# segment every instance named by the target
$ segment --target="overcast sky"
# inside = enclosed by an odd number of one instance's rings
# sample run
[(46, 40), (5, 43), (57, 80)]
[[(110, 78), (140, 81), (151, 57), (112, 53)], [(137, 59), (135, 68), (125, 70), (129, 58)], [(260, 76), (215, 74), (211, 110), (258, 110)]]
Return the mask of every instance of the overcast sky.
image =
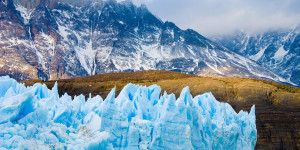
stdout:
[(238, 29), (245, 29), (254, 32), (264, 31), (271, 28), (285, 28), (294, 26), (300, 22), (300, 0), (133, 0), (138, 6), (142, 3), (146, 5), (150, 11), (164, 21), (171, 21), (183, 29), (191, 28), (206, 36), (210, 36), (216, 34), (226, 34)]

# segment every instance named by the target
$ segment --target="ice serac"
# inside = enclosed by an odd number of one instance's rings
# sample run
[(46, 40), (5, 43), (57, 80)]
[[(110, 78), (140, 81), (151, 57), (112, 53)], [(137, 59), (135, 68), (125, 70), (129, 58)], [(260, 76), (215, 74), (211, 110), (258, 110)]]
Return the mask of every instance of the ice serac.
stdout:
[(188, 87), (184, 88), (180, 96), (177, 100), (174, 94), (168, 94), (165, 92), (160, 97), (161, 88), (155, 84), (149, 87), (131, 84), (126, 85), (116, 98), (114, 88), (104, 101), (100, 96), (85, 98), (83, 95), (77, 96), (72, 99), (69, 95), (65, 94), (59, 98), (56, 84), (51, 90), (42, 84), (36, 84), (33, 86), (27, 87), (6, 76), (7, 77), (0, 77), (0, 149), (114, 149), (254, 149), (257, 139), (257, 133), (255, 121), (255, 110), (254, 105), (249, 113), (242, 111), (237, 114), (229, 104), (218, 102), (210, 92), (193, 98), (191, 95)]

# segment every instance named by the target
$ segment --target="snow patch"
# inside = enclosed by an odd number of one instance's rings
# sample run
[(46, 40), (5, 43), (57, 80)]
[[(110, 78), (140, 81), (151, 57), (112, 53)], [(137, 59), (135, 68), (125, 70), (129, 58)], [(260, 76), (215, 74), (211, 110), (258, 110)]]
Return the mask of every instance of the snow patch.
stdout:
[(95, 68), (92, 66), (95, 66), (95, 52), (92, 47), (92, 42), (91, 40), (88, 42), (84, 41), (80, 41), (83, 43), (83, 47), (76, 46), (75, 49), (77, 57), (79, 60), (82, 66), (87, 72), (90, 75), (94, 75), (95, 73)]
[(250, 56), (249, 57), (251, 60), (258, 61), (263, 55), (265, 51), (268, 46), (266, 46), (266, 47), (261, 49), (257, 54)]
[(288, 54), (289, 51), (285, 51), (282, 45), (275, 54), (274, 53), (273, 59), (278, 60), (282, 60), (286, 54)]
[(208, 63), (206, 63), (206, 65), (216, 72), (222, 75), (223, 75), (223, 73), (217, 69), (217, 66), (213, 67), (213, 65), (211, 65)]
[(53, 38), (49, 35), (47, 35), (44, 33), (42, 33), (41, 36), (43, 37), (44, 41), (44, 43), (45, 41), (47, 45), (49, 45), (52, 51), (49, 52), (52, 57), (54, 54), (55, 46), (55, 42)]
[(16, 6), (16, 11), (17, 9), (20, 13), (23, 19), (25, 25), (27, 25), (28, 24), (30, 19), (31, 19), (31, 15), (33, 11), (34, 10), (28, 9), (20, 5), (16, 5), (15, 8)]
[(70, 30), (70, 29), (64, 26), (60, 25), (58, 25), (59, 32), (61, 36), (62, 36), (64, 40), (68, 40), (68, 36), (70, 33), (66, 31)]
[(138, 30), (138, 27), (135, 27), (134, 30), (136, 34)]
[(187, 46), (188, 51), (194, 56), (196, 56), (195, 52), (191, 49), (193, 49), (192, 46)]
[(241, 42), (241, 44), (243, 45), (243, 49), (242, 47), (241, 52), (244, 52), (246, 49), (250, 39), (250, 35), (247, 34)]

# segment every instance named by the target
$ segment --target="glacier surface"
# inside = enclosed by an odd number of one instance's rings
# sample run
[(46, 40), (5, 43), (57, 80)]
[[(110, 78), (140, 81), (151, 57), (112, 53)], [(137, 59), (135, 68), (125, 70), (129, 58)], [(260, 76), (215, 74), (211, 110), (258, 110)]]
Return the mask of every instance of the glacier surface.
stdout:
[(37, 84), (27, 87), (6, 76), (0, 78), (0, 149), (254, 149), (257, 139), (257, 133), (255, 121), (255, 110), (254, 105), (249, 113), (242, 111), (236, 113), (229, 104), (218, 102), (210, 92), (193, 98), (190, 93), (188, 87), (183, 89), (180, 96), (177, 101), (174, 94), (168, 95), (165, 91), (160, 97), (161, 88), (155, 84), (149, 87), (131, 84), (126, 85), (116, 98), (114, 88), (104, 101), (100, 96), (85, 98), (83, 95), (75, 96), (73, 100), (68, 94), (59, 97), (56, 83), (50, 91), (45, 84)]

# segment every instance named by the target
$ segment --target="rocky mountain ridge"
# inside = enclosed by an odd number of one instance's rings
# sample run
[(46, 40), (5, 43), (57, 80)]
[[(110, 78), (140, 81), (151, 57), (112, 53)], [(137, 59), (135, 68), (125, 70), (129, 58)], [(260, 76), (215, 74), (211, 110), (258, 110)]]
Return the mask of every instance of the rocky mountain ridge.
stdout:
[(0, 74), (4, 75), (8, 74), (19, 80), (32, 79), (42, 79), (46, 80), (61, 79), (111, 72), (146, 70), (169, 70), (194, 74), (205, 76), (228, 76), (247, 77), (271, 80), (293, 84), (287, 80), (260, 66), (254, 62), (239, 55), (218, 44), (214, 43), (193, 30), (182, 30), (171, 22), (164, 22), (156, 17), (142, 4), (139, 8), (129, 1), (118, 2), (113, 0), (103, 1), (94, 1), (81, 6), (77, 5), (71, 5), (62, 1), (37, 0), (27, 1), (28, 2), (20, 0), (14, 1), (1, 0), (0, 7), (1, 20), (0, 31), (0, 51), (2, 54), (0, 58)]
[(239, 31), (234, 34), (212, 38), (217, 42), (234, 51), (241, 55), (253, 60), (264, 67), (278, 74), (286, 79), (299, 85), (300, 83), (300, 25), (290, 29), (275, 29), (265, 32), (260, 33), (252, 34), (246, 31)]

